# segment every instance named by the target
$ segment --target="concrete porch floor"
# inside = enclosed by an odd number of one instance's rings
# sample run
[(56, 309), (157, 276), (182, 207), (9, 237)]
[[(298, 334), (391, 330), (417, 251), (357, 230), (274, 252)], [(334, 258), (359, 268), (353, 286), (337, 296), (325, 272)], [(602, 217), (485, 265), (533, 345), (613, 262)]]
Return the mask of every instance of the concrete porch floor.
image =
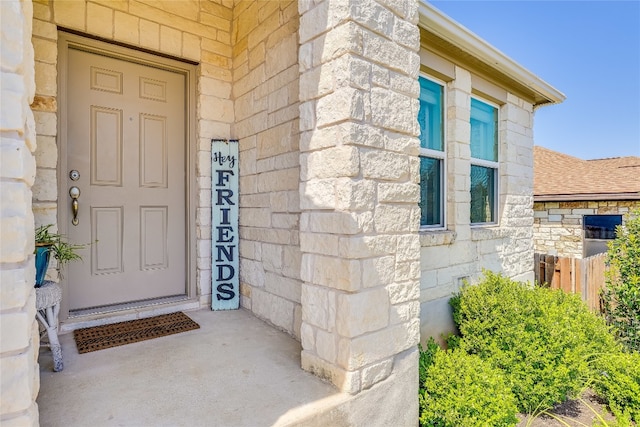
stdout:
[(300, 368), (300, 344), (289, 336), (269, 326), (244, 310), (221, 312), (199, 310), (185, 313), (200, 324), (200, 329), (90, 353), (78, 354), (72, 332), (60, 336), (64, 357), (64, 371), (55, 373), (51, 353), (46, 347), (40, 350), (40, 391), (37, 401), (40, 413), (40, 426), (84, 426), (248, 426), (252, 427), (314, 424), (314, 413), (330, 411), (351, 398)]

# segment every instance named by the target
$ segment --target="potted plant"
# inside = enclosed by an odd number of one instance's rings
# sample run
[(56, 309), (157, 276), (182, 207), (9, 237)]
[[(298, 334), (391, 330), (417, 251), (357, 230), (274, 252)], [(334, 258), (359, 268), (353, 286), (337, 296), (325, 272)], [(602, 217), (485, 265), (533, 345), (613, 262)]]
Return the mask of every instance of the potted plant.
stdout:
[(36, 278), (35, 287), (40, 287), (44, 282), (51, 255), (58, 261), (59, 271), (63, 268), (66, 263), (76, 260), (82, 260), (81, 256), (76, 252), (87, 245), (81, 244), (72, 244), (67, 241), (65, 236), (54, 232), (50, 230), (53, 224), (39, 226), (35, 231), (35, 248)]

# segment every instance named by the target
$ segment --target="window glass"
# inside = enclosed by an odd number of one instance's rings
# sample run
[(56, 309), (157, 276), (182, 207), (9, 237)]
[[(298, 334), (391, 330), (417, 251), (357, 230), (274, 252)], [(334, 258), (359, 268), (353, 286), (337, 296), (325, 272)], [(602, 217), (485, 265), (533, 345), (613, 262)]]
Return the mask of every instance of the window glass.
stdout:
[(426, 157), (420, 157), (420, 201), (419, 205), (421, 210), (421, 214), (420, 225), (435, 225), (442, 224), (442, 213), (441, 204), (442, 196), (441, 192), (442, 184), (442, 160)]
[(471, 223), (486, 223), (495, 222), (494, 211), (496, 191), (495, 179), (496, 171), (495, 169), (475, 165), (471, 165)]
[(622, 225), (622, 215), (584, 215), (584, 221), (585, 238), (590, 239), (615, 239), (616, 226)]
[(471, 102), (471, 157), (478, 159), (493, 161), (498, 161), (497, 115), (497, 108), (476, 99), (472, 97)]
[(444, 151), (442, 102), (443, 94), (443, 86), (422, 77), (419, 78), (420, 88), (420, 104), (418, 118), (420, 129), (420, 133), (421, 147), (440, 151)]

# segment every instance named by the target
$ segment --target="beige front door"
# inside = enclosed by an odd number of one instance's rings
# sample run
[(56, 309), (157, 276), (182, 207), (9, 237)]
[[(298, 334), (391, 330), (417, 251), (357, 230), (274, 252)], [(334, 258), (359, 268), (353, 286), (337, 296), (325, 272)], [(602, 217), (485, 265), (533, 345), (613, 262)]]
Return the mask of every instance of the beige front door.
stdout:
[[(183, 295), (187, 294), (186, 253), (187, 232), (186, 161), (187, 141), (185, 75), (180, 73), (98, 52), (69, 47), (67, 53), (65, 118), (66, 152), (66, 168), (60, 178), (67, 183), (66, 190), (73, 186), (79, 187), (77, 225), (73, 225), (73, 211), (68, 193), (59, 195), (67, 211), (65, 228), (71, 242), (94, 243), (83, 252), (83, 261), (69, 264), (65, 273), (68, 285), (69, 310), (84, 310)], [(79, 178), (73, 181), (71, 171), (77, 171)]]

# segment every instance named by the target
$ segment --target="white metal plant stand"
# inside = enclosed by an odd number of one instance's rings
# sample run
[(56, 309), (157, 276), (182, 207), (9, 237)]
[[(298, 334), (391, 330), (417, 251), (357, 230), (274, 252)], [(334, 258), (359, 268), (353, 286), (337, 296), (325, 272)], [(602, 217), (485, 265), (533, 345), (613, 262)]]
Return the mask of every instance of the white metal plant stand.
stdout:
[(58, 316), (60, 308), (60, 302), (62, 298), (62, 292), (60, 287), (57, 283), (50, 281), (45, 281), (43, 285), (36, 289), (36, 298), (37, 318), (45, 329), (41, 336), (41, 340), (45, 334), (48, 335), (48, 345), (52, 352), (54, 364), (53, 370), (58, 372), (63, 370), (63, 356), (61, 346), (58, 337)]

